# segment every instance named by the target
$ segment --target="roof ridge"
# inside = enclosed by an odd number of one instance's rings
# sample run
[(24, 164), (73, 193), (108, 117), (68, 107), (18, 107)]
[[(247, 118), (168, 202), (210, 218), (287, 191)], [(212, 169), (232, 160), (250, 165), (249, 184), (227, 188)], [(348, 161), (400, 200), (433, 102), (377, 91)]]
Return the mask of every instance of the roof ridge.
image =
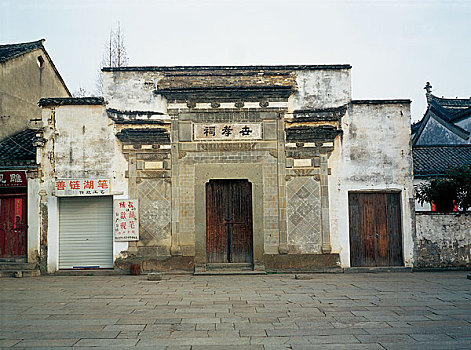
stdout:
[(41, 49), (45, 50), (43, 43), (44, 43), (45, 39), (40, 39), (35, 41), (30, 42), (7, 44), (0, 45), (0, 62), (5, 62), (28, 53), (37, 49)]
[(455, 148), (466, 148), (471, 147), (471, 144), (434, 144), (432, 145), (414, 145), (413, 148), (442, 148), (446, 147)]
[(17, 43), (5, 44), (0, 44), (0, 47), (5, 46), (21, 45), (34, 44), (43, 44), (46, 39), (44, 38), (39, 39), (34, 41), (24, 42)]

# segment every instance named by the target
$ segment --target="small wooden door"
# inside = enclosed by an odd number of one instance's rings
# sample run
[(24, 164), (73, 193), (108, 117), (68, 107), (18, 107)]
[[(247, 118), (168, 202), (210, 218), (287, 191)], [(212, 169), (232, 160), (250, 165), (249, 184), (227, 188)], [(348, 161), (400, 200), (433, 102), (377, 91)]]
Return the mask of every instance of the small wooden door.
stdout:
[(401, 218), (400, 199), (400, 193), (349, 193), (349, 220), (350, 242), (350, 249), (351, 267), (403, 266)]
[(252, 216), (252, 194), (251, 183), (247, 180), (210, 180), (206, 185), (206, 251), (208, 263), (252, 263), (253, 249)]
[(0, 258), (15, 258), (26, 257), (26, 238), (27, 228), (26, 195), (0, 195)]

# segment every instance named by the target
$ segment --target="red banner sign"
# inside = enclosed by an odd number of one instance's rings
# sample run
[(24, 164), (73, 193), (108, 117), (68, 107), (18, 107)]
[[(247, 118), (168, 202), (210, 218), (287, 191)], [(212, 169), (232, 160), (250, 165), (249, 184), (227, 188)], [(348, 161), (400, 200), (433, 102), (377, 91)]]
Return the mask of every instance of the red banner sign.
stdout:
[(0, 187), (26, 187), (27, 185), (26, 174), (24, 171), (3, 171), (5, 172), (0, 172)]
[(56, 196), (86, 196), (109, 195), (110, 193), (110, 179), (57, 179), (56, 181), (55, 192)]

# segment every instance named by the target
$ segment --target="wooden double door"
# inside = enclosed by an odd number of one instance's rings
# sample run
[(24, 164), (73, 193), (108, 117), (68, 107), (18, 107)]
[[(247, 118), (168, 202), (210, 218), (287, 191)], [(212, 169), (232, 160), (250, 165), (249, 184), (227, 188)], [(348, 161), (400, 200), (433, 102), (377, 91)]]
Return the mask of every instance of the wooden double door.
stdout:
[(208, 263), (253, 263), (253, 258), (252, 191), (251, 183), (247, 180), (210, 180), (206, 185), (206, 255)]
[(2, 194), (0, 197), (0, 258), (22, 258), (26, 257), (27, 243), (27, 210), (26, 195), (19, 194), (9, 195)]
[(403, 265), (402, 230), (401, 225), (401, 216), (400, 193), (358, 193), (349, 193), (349, 216), (350, 250), (351, 267), (402, 266)]

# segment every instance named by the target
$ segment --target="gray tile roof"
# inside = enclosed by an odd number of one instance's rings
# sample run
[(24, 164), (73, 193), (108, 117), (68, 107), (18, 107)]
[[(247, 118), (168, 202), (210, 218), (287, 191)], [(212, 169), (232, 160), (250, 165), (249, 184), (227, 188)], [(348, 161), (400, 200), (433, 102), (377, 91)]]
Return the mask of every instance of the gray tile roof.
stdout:
[(27, 129), (0, 141), (0, 166), (35, 166), (36, 152), (33, 143), (36, 138), (36, 131)]
[(415, 146), (413, 149), (413, 157), (414, 173), (415, 177), (424, 177), (429, 176), (442, 175), (450, 168), (457, 167), (463, 165), (467, 165), (471, 166), (471, 145), (462, 145), (458, 146)]
[(37, 41), (31, 42), (11, 44), (0, 45), (0, 62), (4, 62), (32, 51), (40, 48), (44, 48), (43, 45), (44, 39), (42, 39)]

